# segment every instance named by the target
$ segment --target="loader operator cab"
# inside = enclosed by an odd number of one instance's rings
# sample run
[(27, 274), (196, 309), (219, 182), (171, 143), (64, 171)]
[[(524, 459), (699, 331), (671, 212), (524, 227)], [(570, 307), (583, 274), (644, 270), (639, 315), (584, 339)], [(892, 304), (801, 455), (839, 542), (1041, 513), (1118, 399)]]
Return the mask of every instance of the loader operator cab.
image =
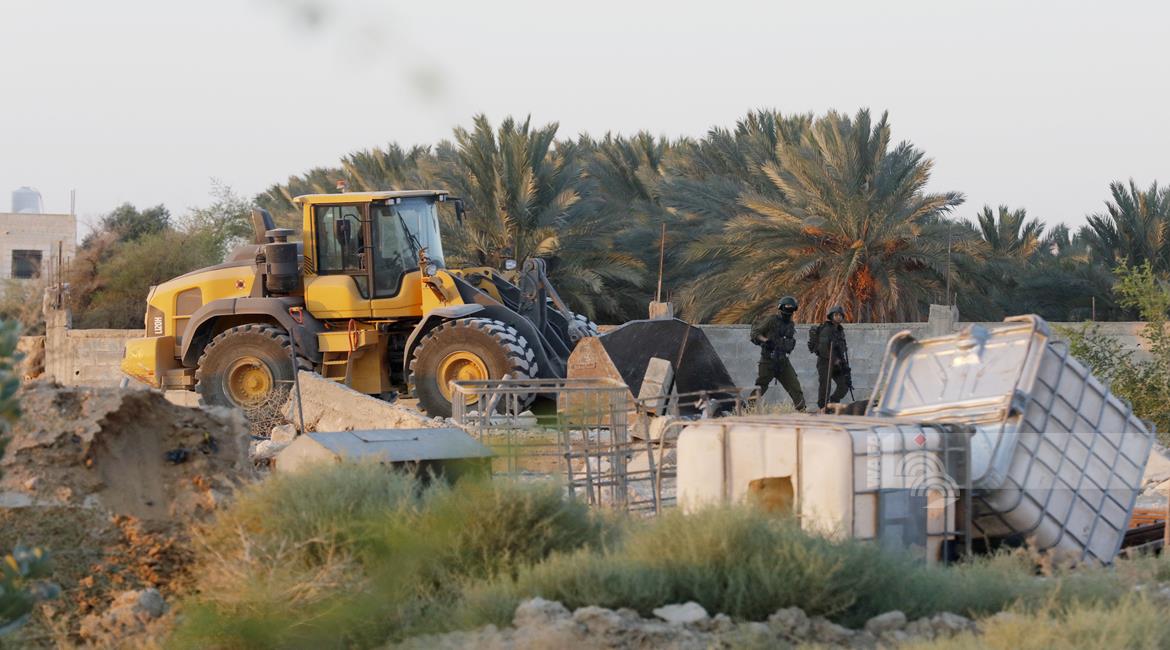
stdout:
[[(320, 204), (314, 206), (314, 225), (317, 254), (316, 268), (319, 275), (351, 275), (363, 299), (394, 297), (400, 292), (403, 276), (419, 267), (419, 257), (422, 250), (437, 268), (445, 268), (437, 206), (446, 196), (433, 194), (426, 196), (397, 197), (373, 201), (367, 204), (330, 205)], [(373, 284), (372, 296), (370, 289), (371, 275)]]

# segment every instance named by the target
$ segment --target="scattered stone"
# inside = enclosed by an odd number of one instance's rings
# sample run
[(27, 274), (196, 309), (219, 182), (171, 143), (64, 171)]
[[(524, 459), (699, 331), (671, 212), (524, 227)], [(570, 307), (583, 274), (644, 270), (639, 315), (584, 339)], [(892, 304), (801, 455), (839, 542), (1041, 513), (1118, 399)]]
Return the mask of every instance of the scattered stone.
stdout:
[(250, 454), (253, 462), (269, 460), (273, 458), (290, 444), (289, 442), (279, 442), (269, 439), (255, 440), (251, 445), (251, 450)]
[(930, 618), (926, 617), (922, 617), (907, 624), (905, 631), (913, 637), (931, 640), (935, 639), (935, 628)]
[(870, 618), (865, 624), (864, 629), (874, 635), (880, 637), (884, 634), (900, 630), (906, 626), (907, 622), (907, 617), (902, 611), (895, 610)]
[(522, 602), (517, 608), (514, 614), (513, 625), (518, 628), (549, 623), (557, 620), (570, 618), (570, 612), (564, 605), (556, 601), (550, 601), (537, 597)]
[(159, 618), (165, 611), (165, 602), (160, 592), (156, 589), (152, 588), (147, 588), (138, 593), (137, 607), (151, 618)]
[(707, 620), (709, 616), (706, 610), (696, 602), (691, 601), (684, 604), (672, 604), (657, 608), (653, 610), (653, 614), (669, 623), (676, 625), (682, 625), (693, 624)]
[(800, 607), (789, 607), (777, 611), (768, 618), (768, 624), (776, 631), (790, 638), (797, 640), (807, 638), (811, 630), (811, 623), (808, 617)]
[(603, 635), (622, 628), (627, 624), (617, 613), (611, 610), (595, 606), (588, 606), (577, 609), (572, 615), (573, 621), (585, 627), (589, 634), (596, 635)]
[(403, 642), (399, 648), (519, 648), (630, 649), (666, 647), (682, 650), (728, 647), (773, 647), (804, 643), (827, 648), (855, 648), (869, 650), (949, 637), (967, 631), (977, 631), (975, 621), (946, 612), (908, 622), (901, 611), (887, 612), (868, 621), (865, 630), (851, 630), (820, 616), (811, 618), (799, 607), (782, 608), (770, 616), (767, 623), (747, 621), (737, 622), (721, 612), (712, 617), (696, 602), (668, 605), (654, 609), (655, 619), (645, 619), (636, 611), (624, 607), (616, 611), (596, 606), (580, 607), (571, 614), (561, 603), (535, 598), (523, 602), (516, 610), (513, 628), (498, 629), (491, 625), (476, 630), (418, 637)]
[(929, 620), (935, 633), (940, 636), (945, 636), (949, 637), (969, 631), (973, 631), (976, 627), (974, 621), (963, 616), (948, 612), (941, 612)]
[(82, 619), (79, 632), (81, 638), (95, 645), (112, 647), (144, 633), (153, 621), (160, 618), (166, 611), (165, 603), (161, 595), (156, 589), (123, 592), (117, 596), (106, 611), (99, 614), (91, 614)]
[(298, 433), (296, 427), (292, 424), (286, 423), (273, 427), (271, 430), (269, 440), (274, 443), (282, 444), (286, 444), (290, 443), (294, 440)]
[(816, 617), (811, 620), (811, 633), (812, 637), (816, 642), (832, 644), (843, 644), (849, 641), (855, 635), (854, 631), (832, 622), (822, 617)]

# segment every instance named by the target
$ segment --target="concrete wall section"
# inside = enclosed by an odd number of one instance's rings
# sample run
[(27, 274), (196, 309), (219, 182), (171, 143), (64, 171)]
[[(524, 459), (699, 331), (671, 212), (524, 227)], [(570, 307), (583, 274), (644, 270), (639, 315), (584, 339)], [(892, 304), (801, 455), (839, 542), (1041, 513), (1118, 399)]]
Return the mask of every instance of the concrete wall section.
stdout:
[(124, 376), (119, 369), (127, 340), (144, 336), (144, 330), (99, 329), (83, 330), (72, 329), (68, 312), (52, 311), (47, 314), (45, 345), (45, 376), (65, 385), (108, 386), (119, 386)]
[[(909, 330), (915, 337), (922, 338), (941, 335), (961, 330), (973, 323), (957, 321), (955, 312), (945, 307), (932, 306), (931, 321), (912, 323), (863, 324), (845, 324), (846, 335), (849, 346), (856, 397), (862, 399), (868, 397), (873, 388), (887, 342), (900, 331)], [(748, 340), (750, 327), (746, 325), (700, 325), (723, 360), (737, 386), (751, 387), (756, 377), (759, 349)], [(816, 357), (807, 351), (806, 342), (809, 325), (803, 324), (797, 326), (797, 348), (790, 356), (802, 384), (806, 399), (810, 404), (814, 403), (818, 387), (816, 372)], [(1140, 322), (1104, 322), (1096, 324), (1100, 334), (1118, 340), (1125, 350), (1134, 352), (1136, 359), (1148, 359), (1148, 342), (1141, 334), (1145, 324)], [(765, 404), (787, 403), (789, 399), (783, 388), (774, 382), (765, 395)], [(1061, 329), (1083, 327), (1084, 323), (1048, 323), (1054, 339), (1061, 340)], [(990, 328), (1003, 323), (979, 323)]]
[[(916, 336), (928, 336), (930, 323), (888, 323), (884, 324), (846, 324), (846, 333), (853, 370), (854, 392), (859, 400), (868, 395), (874, 384), (884, 350), (889, 338), (900, 331), (909, 330)], [(749, 341), (750, 325), (700, 325), (724, 362), (737, 386), (753, 386), (756, 377), (760, 348)], [(818, 387), (815, 355), (808, 352), (806, 344), (809, 324), (797, 325), (797, 347), (789, 357), (800, 379), (807, 402), (815, 404)], [(765, 403), (785, 403), (789, 400), (786, 391), (774, 382), (765, 395)]]

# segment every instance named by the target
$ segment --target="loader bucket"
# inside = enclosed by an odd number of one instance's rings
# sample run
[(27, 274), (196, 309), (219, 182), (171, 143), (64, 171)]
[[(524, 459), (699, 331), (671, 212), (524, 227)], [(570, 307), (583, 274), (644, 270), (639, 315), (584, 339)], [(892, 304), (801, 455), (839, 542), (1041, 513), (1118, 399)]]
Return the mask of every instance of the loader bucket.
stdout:
[[(639, 395), (648, 364), (655, 357), (669, 361), (673, 369), (675, 391), (678, 395), (707, 390), (712, 398), (730, 399), (735, 396), (734, 383), (721, 359), (702, 330), (678, 319), (664, 320), (639, 320), (626, 323), (595, 338), (582, 339), (569, 358), (568, 378), (587, 377), (610, 377), (626, 384), (633, 396)], [(679, 401), (682, 412), (693, 411), (690, 404), (696, 398)]]

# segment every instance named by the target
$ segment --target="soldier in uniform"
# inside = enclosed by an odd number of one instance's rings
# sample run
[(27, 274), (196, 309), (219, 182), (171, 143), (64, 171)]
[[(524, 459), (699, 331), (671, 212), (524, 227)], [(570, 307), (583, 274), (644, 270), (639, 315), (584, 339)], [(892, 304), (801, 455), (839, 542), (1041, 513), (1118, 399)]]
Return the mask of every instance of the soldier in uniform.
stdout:
[[(835, 403), (840, 401), (852, 387), (851, 371), (848, 361), (848, 353), (844, 329), (841, 323), (845, 320), (845, 312), (842, 306), (834, 306), (828, 311), (825, 322), (820, 325), (817, 332), (817, 345), (816, 349), (819, 386), (817, 402), (819, 408), (824, 409), (827, 403)], [(835, 388), (830, 394), (830, 379), (835, 383)]]
[(757, 381), (761, 397), (774, 379), (779, 381), (792, 399), (795, 409), (799, 411), (805, 410), (806, 404), (802, 389), (789, 357), (796, 344), (793, 316), (798, 307), (796, 299), (791, 296), (785, 296), (779, 301), (776, 314), (771, 315), (754, 325), (751, 332), (751, 341), (761, 347)]

